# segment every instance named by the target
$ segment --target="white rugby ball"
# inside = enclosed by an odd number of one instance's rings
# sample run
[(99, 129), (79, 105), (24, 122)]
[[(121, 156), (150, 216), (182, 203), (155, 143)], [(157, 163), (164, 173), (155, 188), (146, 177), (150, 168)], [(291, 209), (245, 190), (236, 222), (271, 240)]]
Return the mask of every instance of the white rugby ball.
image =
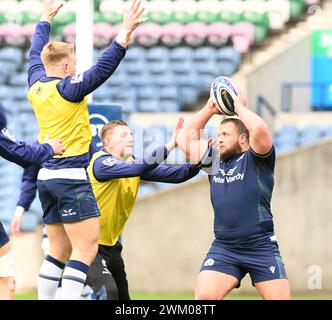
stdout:
[(223, 115), (224, 114), (230, 116), (236, 115), (234, 107), (234, 98), (238, 95), (239, 91), (234, 83), (228, 77), (222, 76), (214, 79), (211, 85), (211, 95), (216, 105)]

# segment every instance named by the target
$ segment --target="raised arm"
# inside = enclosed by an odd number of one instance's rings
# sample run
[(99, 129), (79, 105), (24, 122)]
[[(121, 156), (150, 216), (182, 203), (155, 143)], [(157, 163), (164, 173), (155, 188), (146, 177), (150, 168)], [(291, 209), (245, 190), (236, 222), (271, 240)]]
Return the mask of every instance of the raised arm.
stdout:
[(29, 67), (28, 74), (28, 83), (30, 87), (43, 76), (46, 74), (44, 66), (41, 59), (41, 53), (45, 45), (48, 43), (49, 39), (50, 29), (51, 31), (50, 23), (52, 19), (58, 12), (63, 5), (64, 4), (55, 5), (53, 0), (44, 0), (43, 3), (43, 10), (40, 22), (37, 24), (34, 35), (32, 39), (31, 48), (29, 52), (29, 58), (28, 63)]
[(193, 116), (185, 127), (180, 133), (177, 139), (177, 144), (179, 147), (186, 155), (187, 160), (194, 164), (199, 163), (206, 152), (208, 146), (208, 142), (203, 140), (201, 137), (205, 126), (211, 117), (215, 114), (220, 114), (218, 110), (215, 106), (213, 102), (212, 98), (210, 98), (207, 103), (198, 113)]
[(135, 162), (122, 161), (118, 160), (112, 156), (108, 155), (101, 156), (94, 162), (93, 171), (95, 178), (100, 181), (106, 181), (112, 179), (131, 177), (136, 177), (141, 175), (145, 172), (152, 170), (157, 167), (160, 163), (166, 159), (168, 155), (168, 150), (166, 146), (162, 146), (153, 151), (150, 155), (145, 158), (139, 159)]
[(170, 141), (164, 146), (159, 147), (146, 157), (138, 159), (134, 162), (122, 161), (118, 160), (112, 156), (106, 155), (100, 157), (94, 162), (93, 173), (97, 180), (102, 181), (106, 181), (111, 179), (141, 176), (154, 169), (162, 162), (167, 158), (168, 154), (171, 150), (175, 148), (177, 138), (181, 130), (183, 123), (183, 118), (179, 118)]
[(80, 102), (89, 94), (104, 83), (114, 72), (117, 68), (125, 55), (132, 32), (136, 29), (139, 24), (145, 20), (140, 18), (145, 9), (141, 5), (141, 1), (137, 0), (134, 0), (128, 10), (124, 10), (124, 16), (122, 28), (115, 40), (104, 52), (96, 64), (84, 72), (76, 76), (63, 79), (58, 85), (58, 89), (61, 95), (67, 100), (74, 102)]
[(251, 149), (256, 153), (260, 155), (265, 155), (271, 151), (272, 147), (272, 139), (267, 125), (262, 118), (252, 111), (247, 108), (247, 103), (246, 99), (244, 95), (240, 93), (234, 100), (235, 110), (239, 117), (247, 128), (249, 132), (249, 144)]

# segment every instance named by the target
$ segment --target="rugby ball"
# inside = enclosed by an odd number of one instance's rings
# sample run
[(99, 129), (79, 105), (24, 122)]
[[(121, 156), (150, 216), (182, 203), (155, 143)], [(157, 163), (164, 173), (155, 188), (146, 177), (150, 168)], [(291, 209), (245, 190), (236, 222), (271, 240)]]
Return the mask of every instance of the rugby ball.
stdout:
[(222, 76), (214, 79), (211, 85), (211, 95), (216, 105), (222, 114), (229, 115), (227, 116), (232, 116), (236, 115), (234, 107), (234, 99), (238, 94), (238, 90), (233, 82), (228, 77)]

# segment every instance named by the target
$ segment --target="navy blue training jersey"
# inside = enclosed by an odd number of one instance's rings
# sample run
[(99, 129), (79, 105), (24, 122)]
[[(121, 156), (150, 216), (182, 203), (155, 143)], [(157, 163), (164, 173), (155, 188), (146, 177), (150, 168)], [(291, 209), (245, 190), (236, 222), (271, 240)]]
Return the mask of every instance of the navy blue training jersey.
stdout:
[(23, 142), (16, 139), (9, 130), (5, 127), (0, 126), (0, 156), (25, 168), (34, 164), (39, 164), (44, 162), (48, 160), (54, 156), (53, 148), (49, 143), (41, 144), (35, 144), (29, 145)]
[(271, 199), (274, 181), (275, 151), (273, 147), (272, 150), (265, 156), (257, 155), (254, 151), (250, 149), (245, 152), (235, 155), (231, 158), (225, 161), (220, 162), (219, 172), (214, 174), (209, 175), (211, 200), (214, 211), (214, 230), (216, 238), (230, 244), (250, 244), (260, 240), (274, 235), (274, 230), (273, 219), (270, 208)]
[(140, 177), (142, 180), (167, 183), (179, 183), (184, 182), (192, 178), (198, 174), (200, 170), (200, 168), (190, 163), (177, 166), (168, 166), (160, 164), (159, 163), (167, 158), (168, 154), (168, 149), (164, 146), (160, 146), (144, 158), (139, 159), (133, 157), (136, 161), (122, 161), (109, 154), (105, 148), (101, 150), (105, 153), (98, 156), (93, 165), (93, 174), (97, 181), (103, 182), (114, 179), (133, 177)]

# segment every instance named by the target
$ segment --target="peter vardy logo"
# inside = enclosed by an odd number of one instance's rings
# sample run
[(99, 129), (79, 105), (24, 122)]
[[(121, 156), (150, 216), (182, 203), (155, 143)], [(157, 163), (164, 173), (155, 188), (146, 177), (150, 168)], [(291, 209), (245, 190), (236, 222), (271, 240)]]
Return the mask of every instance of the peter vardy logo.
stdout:
[(67, 210), (63, 210), (62, 216), (64, 217), (76, 215), (77, 214), (74, 210), (73, 212), (73, 209), (69, 209)]
[(215, 183), (222, 184), (227, 183), (231, 183), (235, 181), (242, 181), (244, 178), (244, 173), (238, 173), (237, 175), (229, 177), (230, 176), (223, 177), (213, 176), (212, 182), (213, 181)]

